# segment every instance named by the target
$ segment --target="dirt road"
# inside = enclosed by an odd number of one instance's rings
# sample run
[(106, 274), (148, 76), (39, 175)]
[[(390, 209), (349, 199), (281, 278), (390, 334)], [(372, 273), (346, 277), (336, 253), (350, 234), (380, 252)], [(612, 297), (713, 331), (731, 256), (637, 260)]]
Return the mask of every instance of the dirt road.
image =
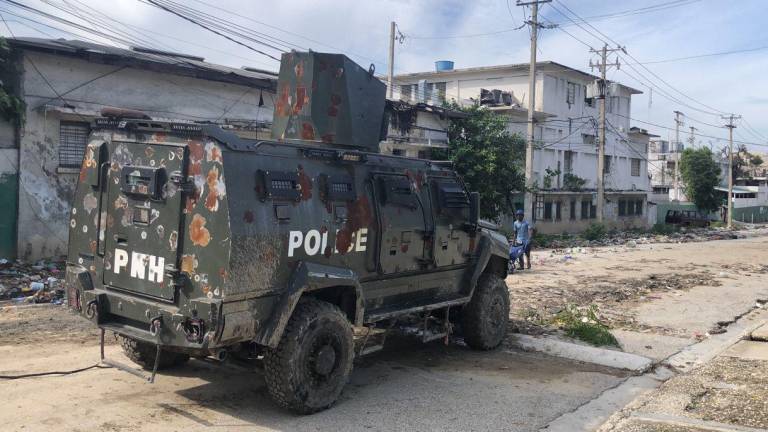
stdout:
[[(194, 359), (185, 367), (160, 375), (155, 385), (145, 384), (134, 376), (112, 369), (94, 369), (74, 375), (6, 381), (0, 381), (2, 430), (18, 431), (57, 430), (86, 431), (183, 431), (233, 428), (250, 431), (275, 430), (442, 430), (492, 430), (535, 431), (624, 381), (627, 375), (618, 371), (565, 361), (537, 354), (517, 352), (506, 347), (490, 353), (473, 352), (458, 344), (446, 347), (437, 342), (426, 346), (406, 339), (395, 339), (384, 351), (359, 361), (341, 400), (333, 409), (309, 417), (297, 417), (276, 408), (268, 398), (260, 371), (214, 366)], [(543, 317), (552, 313), (565, 302), (600, 302), (610, 322), (624, 328), (629, 336), (620, 338), (626, 349), (650, 355), (664, 355), (705, 336), (708, 330), (755, 306), (755, 300), (768, 298), (763, 263), (768, 263), (768, 238), (761, 238), (689, 244), (663, 244), (589, 250), (564, 260), (562, 253), (537, 252), (533, 271), (510, 276), (515, 321), (530, 324), (533, 310)], [(99, 359), (96, 334), (75, 317), (67, 317), (61, 309), (32, 308), (27, 310), (7, 309), (0, 311), (0, 374), (14, 374), (84, 367)], [(646, 283), (626, 281), (673, 280), (673, 275), (687, 275), (670, 284), (648, 287)], [(126, 362), (116, 345), (107, 346), (107, 355)], [(615, 287), (635, 287), (618, 293)]]

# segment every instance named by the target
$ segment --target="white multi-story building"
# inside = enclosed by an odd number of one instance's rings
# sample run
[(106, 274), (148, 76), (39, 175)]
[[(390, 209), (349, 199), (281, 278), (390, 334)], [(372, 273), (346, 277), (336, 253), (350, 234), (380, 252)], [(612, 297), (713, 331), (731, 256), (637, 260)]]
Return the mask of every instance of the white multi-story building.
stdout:
[[(538, 145), (534, 153), (534, 181), (538, 189), (532, 206), (537, 229), (541, 232), (580, 231), (596, 218), (597, 145), (598, 103), (589, 90), (595, 84), (596, 76), (553, 62), (539, 62), (537, 66), (535, 112), (535, 135)], [(414, 102), (425, 102), (437, 105), (453, 102), (463, 106), (479, 104), (509, 118), (509, 131), (526, 137), (529, 76), (529, 63), (474, 68), (439, 70), (394, 76), (394, 98)], [(604, 218), (608, 225), (624, 228), (647, 225), (647, 194), (650, 188), (646, 158), (649, 135), (645, 130), (630, 127), (631, 96), (642, 92), (618, 83), (609, 83), (606, 102), (607, 122), (605, 168), (606, 204)], [(522, 195), (517, 205), (522, 206)]]

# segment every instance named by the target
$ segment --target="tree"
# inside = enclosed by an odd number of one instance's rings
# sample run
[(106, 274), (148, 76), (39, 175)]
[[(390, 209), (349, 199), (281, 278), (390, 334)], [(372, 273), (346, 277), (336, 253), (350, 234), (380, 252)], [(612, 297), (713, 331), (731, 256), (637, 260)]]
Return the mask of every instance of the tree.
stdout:
[(705, 211), (714, 211), (719, 207), (720, 201), (714, 188), (719, 184), (720, 169), (717, 163), (714, 159), (711, 151), (707, 148), (692, 149), (688, 148), (683, 151), (680, 162), (680, 172), (686, 195), (693, 201), (700, 210)]
[(507, 129), (507, 118), (479, 106), (463, 107), (453, 104), (448, 108), (464, 112), (467, 117), (452, 119), (448, 130), (449, 144), (447, 149), (433, 152), (433, 157), (451, 160), (457, 171), (463, 178), (469, 190), (479, 192), (481, 200), (481, 217), (496, 220), (503, 214), (513, 212), (513, 191), (524, 190), (524, 174), (525, 140), (518, 135), (511, 134)]

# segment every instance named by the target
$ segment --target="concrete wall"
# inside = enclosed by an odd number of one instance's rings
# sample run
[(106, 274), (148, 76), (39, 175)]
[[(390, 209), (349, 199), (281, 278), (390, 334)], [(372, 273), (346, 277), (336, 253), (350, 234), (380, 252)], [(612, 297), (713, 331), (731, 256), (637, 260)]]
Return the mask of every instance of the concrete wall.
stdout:
[[(27, 51), (23, 57), (22, 89), (27, 105), (26, 122), (20, 133), (20, 158), (21, 164), (18, 218), (18, 256), (29, 260), (65, 254), (68, 235), (68, 221), (69, 204), (74, 192), (77, 170), (59, 167), (59, 125), (62, 120), (87, 121), (89, 116), (60, 113), (71, 110), (57, 108), (65, 104), (41, 77), (40, 72), (58, 93), (80, 113), (98, 112), (104, 105), (142, 110), (155, 118), (198, 120), (248, 119), (271, 121), (274, 95), (263, 92), (264, 107), (258, 107), (260, 90), (242, 86), (129, 68), (105, 75), (117, 69), (113, 66), (91, 63), (84, 60)], [(30, 65), (32, 60), (40, 73)], [(94, 78), (92, 83), (78, 87)]]

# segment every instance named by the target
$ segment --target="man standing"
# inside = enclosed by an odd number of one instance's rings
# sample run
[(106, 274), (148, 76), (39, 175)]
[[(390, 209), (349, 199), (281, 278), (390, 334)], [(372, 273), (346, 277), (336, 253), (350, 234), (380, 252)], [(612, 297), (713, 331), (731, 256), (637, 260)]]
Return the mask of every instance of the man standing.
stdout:
[(520, 269), (524, 269), (524, 255), (527, 260), (527, 268), (531, 269), (531, 260), (530, 256), (531, 246), (531, 240), (533, 232), (533, 228), (528, 222), (524, 220), (524, 212), (521, 208), (516, 211), (516, 220), (513, 225), (513, 227), (515, 234), (515, 246), (523, 246), (525, 252), (520, 254), (519, 261)]

